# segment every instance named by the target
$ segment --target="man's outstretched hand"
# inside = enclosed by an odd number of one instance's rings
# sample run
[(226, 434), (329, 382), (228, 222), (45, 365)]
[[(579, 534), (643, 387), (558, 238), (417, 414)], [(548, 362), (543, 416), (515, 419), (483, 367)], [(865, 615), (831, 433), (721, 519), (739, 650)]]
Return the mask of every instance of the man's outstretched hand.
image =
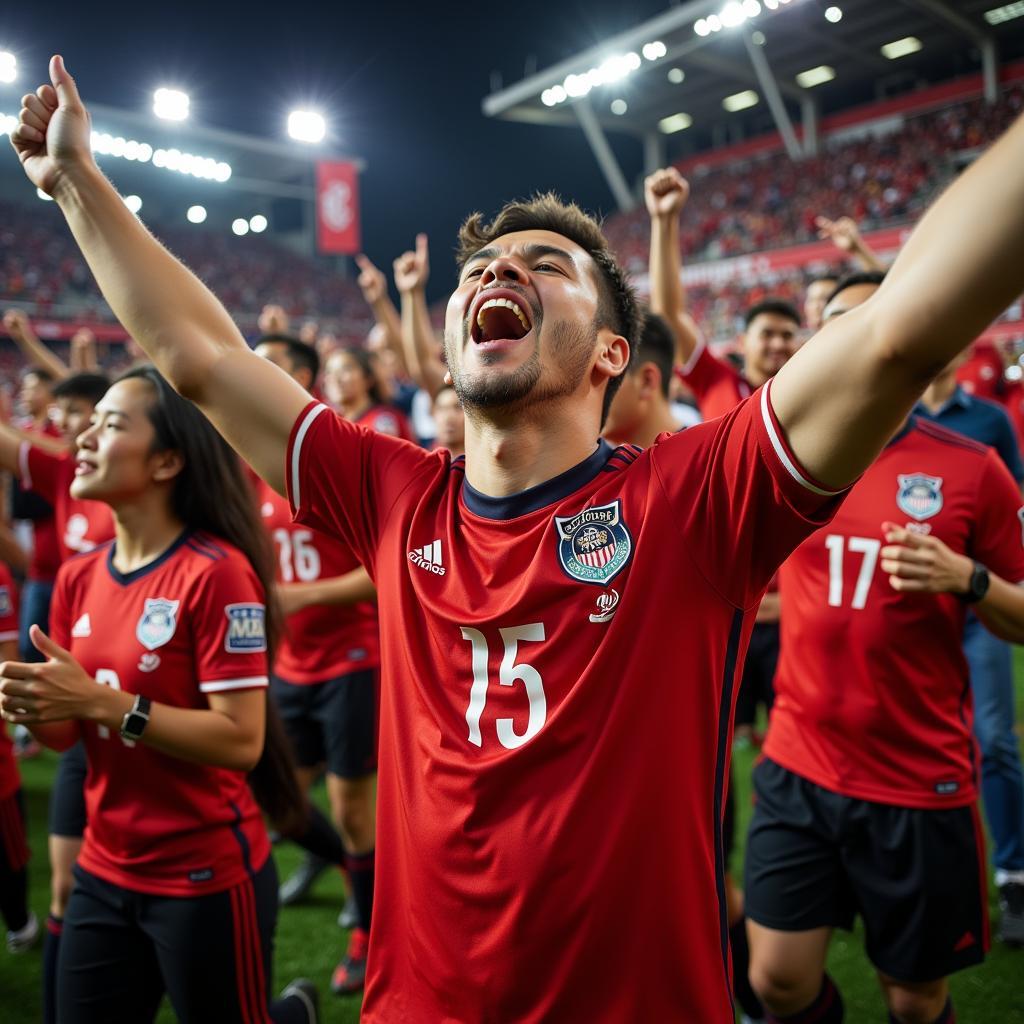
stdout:
[(688, 181), (673, 166), (655, 172), (645, 179), (645, 201), (649, 215), (653, 218), (659, 217), (664, 218), (678, 217), (689, 198), (690, 188)]
[(52, 84), (41, 85), (35, 93), (23, 96), (18, 126), (11, 132), (11, 142), (30, 181), (48, 195), (54, 194), (63, 175), (76, 166), (92, 163), (90, 140), (90, 118), (80, 98), (74, 81), (66, 69), (61, 56), (53, 56), (50, 62), (49, 70)]

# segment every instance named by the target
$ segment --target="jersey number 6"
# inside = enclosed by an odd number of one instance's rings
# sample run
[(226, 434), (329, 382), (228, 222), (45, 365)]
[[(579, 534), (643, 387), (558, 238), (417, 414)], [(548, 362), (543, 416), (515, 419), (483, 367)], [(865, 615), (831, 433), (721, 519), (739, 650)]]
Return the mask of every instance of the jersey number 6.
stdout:
[[(521, 734), (515, 733), (512, 718), (500, 718), (496, 720), (497, 738), (504, 748), (513, 749), (522, 745), (538, 733), (546, 722), (546, 699), (540, 673), (532, 666), (526, 663), (514, 664), (519, 641), (544, 641), (545, 635), (543, 622), (499, 629), (504, 651), (499, 671), (499, 685), (510, 687), (517, 682), (523, 682), (529, 703), (529, 716), (526, 730)], [(478, 747), (482, 746), (480, 721), (485, 707), (489, 683), (488, 670), (489, 649), (487, 639), (481, 631), (470, 627), (461, 627), (461, 636), (472, 644), (472, 669), (473, 679), (466, 719), (469, 729), (468, 741)]]

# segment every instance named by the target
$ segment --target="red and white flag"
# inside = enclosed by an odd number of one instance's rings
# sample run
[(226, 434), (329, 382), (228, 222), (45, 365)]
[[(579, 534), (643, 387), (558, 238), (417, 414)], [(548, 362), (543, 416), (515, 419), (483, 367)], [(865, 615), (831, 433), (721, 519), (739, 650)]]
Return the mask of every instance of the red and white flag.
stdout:
[(354, 254), (359, 252), (361, 247), (358, 196), (357, 167), (351, 162), (323, 161), (317, 163), (317, 226), (318, 248), (321, 253)]

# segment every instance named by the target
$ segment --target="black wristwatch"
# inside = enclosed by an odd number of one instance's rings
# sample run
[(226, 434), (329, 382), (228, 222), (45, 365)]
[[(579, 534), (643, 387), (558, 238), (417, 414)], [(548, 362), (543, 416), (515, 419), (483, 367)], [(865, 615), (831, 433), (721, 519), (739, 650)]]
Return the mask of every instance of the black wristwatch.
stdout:
[(956, 596), (965, 603), (974, 603), (984, 598), (990, 586), (990, 575), (988, 570), (982, 563), (974, 562), (968, 589), (965, 593), (960, 593)]
[(141, 737), (148, 723), (151, 705), (151, 700), (137, 693), (132, 707), (124, 716), (120, 729), (120, 735), (125, 741), (135, 742)]

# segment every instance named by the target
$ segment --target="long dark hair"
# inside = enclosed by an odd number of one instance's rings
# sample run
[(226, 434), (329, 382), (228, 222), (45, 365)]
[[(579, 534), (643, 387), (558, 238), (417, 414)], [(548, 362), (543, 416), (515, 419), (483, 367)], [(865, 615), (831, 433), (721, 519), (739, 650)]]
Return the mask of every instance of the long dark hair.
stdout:
[(353, 359), (359, 367), (366, 381), (368, 396), (374, 405), (381, 405), (385, 403), (385, 399), (381, 381), (370, 353), (365, 349), (353, 346), (346, 346), (341, 350)]
[[(185, 464), (175, 480), (171, 495), (172, 512), (190, 529), (204, 531), (225, 540), (240, 550), (252, 567), (265, 593), (268, 664), (272, 664), (275, 648), (282, 631), (283, 618), (273, 592), (274, 576), (272, 548), (257, 512), (254, 493), (238, 458), (197, 407), (177, 394), (154, 367), (145, 364), (125, 372), (118, 381), (138, 379), (149, 384), (155, 396), (147, 411), (155, 432), (154, 451), (178, 451)], [(291, 832), (306, 815), (306, 803), (297, 782), (290, 746), (268, 690), (265, 739), (260, 761), (249, 774), (249, 783), (260, 806), (282, 832)]]

